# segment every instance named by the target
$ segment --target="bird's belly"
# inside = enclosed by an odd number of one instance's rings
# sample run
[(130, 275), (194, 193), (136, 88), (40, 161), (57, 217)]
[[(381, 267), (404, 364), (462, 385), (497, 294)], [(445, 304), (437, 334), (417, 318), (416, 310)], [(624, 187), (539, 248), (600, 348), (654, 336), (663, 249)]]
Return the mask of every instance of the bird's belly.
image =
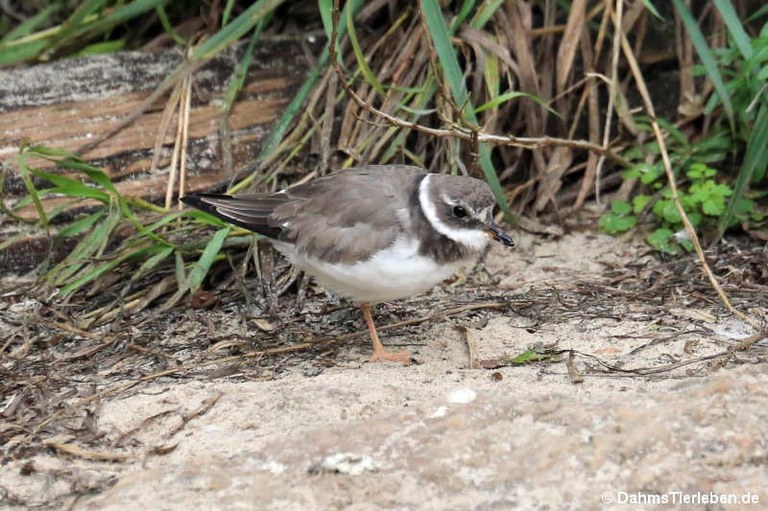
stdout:
[(423, 293), (449, 277), (468, 261), (464, 260), (446, 264), (439, 264), (431, 258), (419, 255), (416, 243), (398, 241), (392, 246), (377, 254), (370, 259), (352, 264), (330, 264), (322, 262), (305, 254), (287, 253), (292, 263), (314, 277), (326, 289), (358, 303), (375, 303), (399, 299)]

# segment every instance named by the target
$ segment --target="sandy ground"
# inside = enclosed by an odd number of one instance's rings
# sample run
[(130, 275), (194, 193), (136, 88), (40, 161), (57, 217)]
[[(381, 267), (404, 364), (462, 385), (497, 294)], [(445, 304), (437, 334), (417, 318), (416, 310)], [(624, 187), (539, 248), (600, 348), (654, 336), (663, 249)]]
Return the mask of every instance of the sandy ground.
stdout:
[[(53, 448), (0, 466), (0, 508), (38, 506), (42, 508), (103, 509), (352, 509), (768, 509), (768, 376), (765, 344), (758, 344), (747, 354), (720, 355), (753, 331), (724, 312), (717, 302), (666, 291), (646, 300), (628, 299), (614, 271), (653, 262), (643, 246), (593, 234), (575, 234), (553, 241), (524, 235), (516, 253), (493, 249), (469, 283), (439, 288), (434, 293), (451, 293), (488, 278), (497, 293), (549, 297), (564, 307), (513, 310), (434, 320), (384, 335), (384, 343), (413, 350), (418, 363), (408, 366), (366, 363), (368, 344), (361, 338), (310, 356), (289, 357), (279, 372), (248, 365), (233, 375), (196, 378), (160, 378), (105, 399), (92, 409), (91, 429), (100, 433), (99, 442), (80, 445), (75, 435), (49, 439), (50, 444), (79, 447), (68, 454)], [(543, 360), (527, 364), (512, 364), (509, 358), (526, 352), (540, 354)], [(206, 329), (189, 326), (186, 336), (203, 336)], [(175, 332), (157, 342), (179, 342)], [(571, 294), (578, 287), (593, 291)], [(111, 460), (93, 460), (97, 453)]]

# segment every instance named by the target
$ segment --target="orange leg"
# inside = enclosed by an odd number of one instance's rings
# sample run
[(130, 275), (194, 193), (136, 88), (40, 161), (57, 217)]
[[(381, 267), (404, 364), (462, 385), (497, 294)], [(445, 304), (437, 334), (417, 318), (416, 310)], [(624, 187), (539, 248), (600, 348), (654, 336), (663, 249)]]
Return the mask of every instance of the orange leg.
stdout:
[(361, 307), (366, 323), (368, 327), (373, 344), (373, 354), (370, 359), (371, 362), (386, 361), (396, 362), (408, 365), (411, 360), (411, 356), (410, 352), (391, 352), (386, 350), (379, 339), (372, 316), (370, 304), (364, 302)]

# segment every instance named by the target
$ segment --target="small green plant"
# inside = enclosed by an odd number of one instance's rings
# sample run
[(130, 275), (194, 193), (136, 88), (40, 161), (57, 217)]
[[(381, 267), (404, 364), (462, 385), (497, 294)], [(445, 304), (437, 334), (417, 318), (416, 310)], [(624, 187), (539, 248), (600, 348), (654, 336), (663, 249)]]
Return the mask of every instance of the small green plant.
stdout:
[[(670, 122), (659, 119), (659, 123), (667, 133), (666, 144), (677, 181), (679, 198), (682, 207), (695, 229), (710, 239), (718, 239), (725, 230), (746, 220), (761, 222), (764, 216), (749, 197), (761, 197), (766, 192), (754, 189), (766, 181), (768, 166), (768, 93), (768, 23), (764, 23), (757, 37), (752, 37), (746, 26), (768, 13), (768, 7), (764, 7), (743, 22), (729, 0), (714, 3), (728, 30), (728, 45), (724, 48), (710, 48), (692, 13), (682, 0), (673, 0), (674, 5), (697, 53), (700, 64), (693, 69), (695, 73), (708, 78), (714, 89), (705, 104), (704, 113), (714, 116), (711, 129), (702, 139), (692, 143), (689, 138)], [(672, 254), (692, 248), (667, 184), (656, 142), (635, 147), (625, 152), (624, 156), (636, 165), (625, 173), (625, 178), (635, 178), (646, 187), (630, 202), (617, 200), (598, 222), (602, 230), (609, 233), (625, 232), (637, 226), (639, 214), (649, 212), (657, 226), (647, 237), (647, 241), (658, 250)]]
[[(640, 163), (625, 172), (624, 177), (637, 179), (655, 194), (651, 195), (644, 193), (634, 196), (631, 203), (623, 200), (616, 200), (612, 202), (610, 211), (603, 215), (599, 221), (599, 226), (604, 232), (615, 234), (628, 231), (637, 225), (639, 216), (647, 211), (654, 217), (659, 226), (646, 237), (648, 243), (658, 250), (670, 254), (678, 254), (681, 248), (688, 251), (692, 249), (691, 241), (687, 238), (679, 212), (672, 198), (671, 189), (665, 183), (664, 172), (660, 162), (655, 164)], [(693, 162), (684, 166), (685, 181), (678, 188), (680, 202), (691, 223), (698, 231), (714, 229), (726, 210), (727, 202), (734, 192), (731, 187), (716, 180), (717, 171), (705, 163)], [(742, 198), (737, 201), (736, 214), (730, 225), (734, 225), (748, 218), (758, 221), (762, 219), (761, 213), (755, 209), (753, 201), (747, 198)]]

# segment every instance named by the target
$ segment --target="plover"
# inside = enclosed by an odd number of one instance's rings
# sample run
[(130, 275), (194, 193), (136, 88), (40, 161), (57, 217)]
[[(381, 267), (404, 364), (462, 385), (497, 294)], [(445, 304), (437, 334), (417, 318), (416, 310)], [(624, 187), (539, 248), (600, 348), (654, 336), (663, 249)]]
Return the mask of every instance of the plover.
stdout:
[(235, 196), (203, 193), (186, 195), (181, 201), (229, 222), (265, 236), (294, 265), (313, 277), (326, 289), (360, 305), (373, 343), (372, 361), (411, 362), (410, 352), (389, 352), (379, 341), (370, 306), (423, 293), (454, 274), (459, 268), (475, 260), (492, 239), (512, 248), (514, 241), (493, 222), (494, 197), (486, 182), (475, 178), (428, 173), (419, 167), (400, 165), (372, 165), (346, 169), (273, 194), (244, 194)]

